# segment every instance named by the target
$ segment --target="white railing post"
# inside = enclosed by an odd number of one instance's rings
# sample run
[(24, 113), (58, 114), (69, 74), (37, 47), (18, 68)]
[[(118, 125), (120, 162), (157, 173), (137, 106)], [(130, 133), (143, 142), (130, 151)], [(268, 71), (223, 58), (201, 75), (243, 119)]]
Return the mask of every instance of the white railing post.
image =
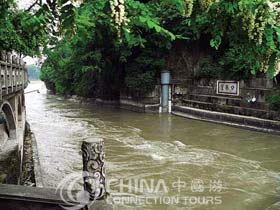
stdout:
[(13, 66), (12, 62), (10, 62), (9, 77), (9, 88), (11, 85), (11, 89), (13, 93)]
[(4, 77), (5, 79), (4, 80), (5, 82), (6, 94), (8, 94), (8, 55), (6, 52), (5, 57), (5, 64)]

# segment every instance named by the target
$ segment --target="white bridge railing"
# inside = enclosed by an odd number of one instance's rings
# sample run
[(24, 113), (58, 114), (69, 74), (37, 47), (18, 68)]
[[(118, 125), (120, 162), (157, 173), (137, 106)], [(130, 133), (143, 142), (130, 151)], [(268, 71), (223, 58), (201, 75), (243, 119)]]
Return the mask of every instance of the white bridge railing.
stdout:
[(27, 86), (28, 81), (27, 70), (25, 64), (22, 59), (18, 58), (16, 55), (12, 55), (9, 53), (2, 52), (0, 55), (0, 88), (0, 100), (1, 100), (3, 96), (16, 92), (23, 89)]

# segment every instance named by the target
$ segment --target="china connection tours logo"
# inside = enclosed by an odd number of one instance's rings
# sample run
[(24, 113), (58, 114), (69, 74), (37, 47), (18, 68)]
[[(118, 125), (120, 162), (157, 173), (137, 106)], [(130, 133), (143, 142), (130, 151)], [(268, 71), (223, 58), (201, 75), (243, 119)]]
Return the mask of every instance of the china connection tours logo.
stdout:
[[(212, 180), (194, 179), (187, 182), (178, 177), (175, 181), (170, 183), (163, 179), (139, 179), (135, 178), (131, 179), (106, 179), (106, 191), (110, 194), (109, 198), (110, 202), (116, 205), (175, 205), (179, 204), (188, 206), (197, 205), (222, 205), (222, 193), (225, 188), (225, 183), (221, 180)], [(56, 190), (56, 192), (65, 203), (62, 207), (67, 210), (78, 210), (86, 206), (89, 207), (94, 204), (95, 200), (100, 192), (101, 188), (98, 182), (90, 183), (92, 186), (89, 193), (83, 186), (83, 179), (88, 176), (88, 172), (83, 172), (83, 176), (78, 172), (76, 173), (71, 173), (61, 180)]]

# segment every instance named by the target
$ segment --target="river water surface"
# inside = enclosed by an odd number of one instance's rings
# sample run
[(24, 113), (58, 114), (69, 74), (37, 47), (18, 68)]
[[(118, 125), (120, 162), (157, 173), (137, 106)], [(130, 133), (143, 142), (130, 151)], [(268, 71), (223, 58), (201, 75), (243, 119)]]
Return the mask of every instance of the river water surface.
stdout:
[[(216, 209), (221, 210), (272, 210), (280, 209), (280, 137), (272, 135), (187, 119), (165, 114), (145, 114), (91, 105), (83, 105), (70, 100), (66, 100), (61, 97), (47, 94), (44, 84), (40, 82), (32, 82), (26, 90), (40, 89), (40, 93), (30, 93), (26, 95), (27, 118), (36, 137), (37, 141), (43, 179), (45, 186), (55, 188), (66, 175), (83, 170), (80, 149), (82, 140), (92, 141), (104, 138), (107, 169), (107, 179), (113, 180), (112, 185), (112, 197), (119, 198), (113, 201), (116, 209), (151, 210), (181, 210), (185, 209), (204, 210)], [(122, 179), (127, 186), (122, 189), (128, 196), (135, 196), (152, 199), (148, 200), (136, 200), (122, 203), (119, 185)], [(138, 180), (144, 180), (143, 185), (139, 184)]]

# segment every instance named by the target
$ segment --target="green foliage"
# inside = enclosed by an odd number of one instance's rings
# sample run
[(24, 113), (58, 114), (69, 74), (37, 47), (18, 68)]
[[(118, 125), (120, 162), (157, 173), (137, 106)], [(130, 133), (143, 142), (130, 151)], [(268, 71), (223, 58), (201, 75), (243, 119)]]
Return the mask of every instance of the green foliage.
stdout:
[[(280, 57), (279, 49), (280, 49), (279, 37), (280, 15), (279, 9), (280, 5), (279, 1), (255, 0), (241, 0), (235, 1), (221, 0), (217, 1), (211, 0), (199, 0), (193, 2), (193, 11), (190, 17), (186, 17), (179, 13), (174, 5), (166, 5), (165, 1), (156, 1), (157, 12), (164, 23), (163, 27), (171, 31), (175, 34), (190, 38), (186, 44), (193, 41), (197, 41), (204, 44), (207, 39), (212, 50), (207, 50), (210, 57), (215, 58), (210, 61), (209, 66), (205, 69), (201, 69), (201, 73), (205, 76), (218, 77), (230, 76), (234, 78), (249, 78), (251, 74), (255, 75), (259, 72), (269, 73), (270, 77), (275, 77), (275, 72), (279, 69)], [(215, 74), (215, 68), (218, 68)], [(210, 73), (211, 66), (213, 67)]]
[(147, 94), (147, 93), (151, 92), (156, 84), (156, 74), (162, 69), (163, 69), (164, 64), (164, 60), (156, 55), (156, 53), (152, 50), (153, 49), (148, 47), (139, 55), (138, 56), (138, 57), (132, 61), (127, 63), (126, 68), (125, 84), (129, 89), (131, 91), (135, 92), (139, 95)]
[(226, 79), (227, 75), (225, 73), (224, 75), (224, 70), (220, 64), (214, 61), (214, 59), (210, 56), (204, 57), (206, 58), (201, 59), (200, 64), (200, 68), (196, 75), (197, 78), (215, 78)]
[(39, 54), (39, 47), (45, 40), (46, 34), (44, 31), (44, 16), (34, 16), (30, 13), (26, 11), (22, 11), (17, 9), (16, 4), (11, 0), (7, 0), (5, 1), (1, 1), (0, 6), (0, 51), (4, 50), (9, 51), (14, 50), (21, 54), (30, 55)]
[(142, 94), (148, 93), (153, 90), (155, 83), (155, 72), (151, 71), (141, 72), (135, 71), (131, 71), (133, 72), (129, 72), (125, 79), (125, 82), (128, 88), (132, 91)]
[(170, 48), (172, 40), (176, 39), (175, 35), (161, 26), (158, 19), (148, 6), (137, 1), (127, 0), (127, 7), (126, 14), (130, 21), (120, 29), (116, 28), (111, 18), (110, 12), (109, 1), (85, 1), (77, 11), (75, 18), (76, 32), (75, 36), (65, 36), (53, 50), (45, 50), (48, 57), (42, 68), (41, 79), (47, 82), (57, 92), (65, 94), (76, 94), (90, 97), (97, 96), (108, 99), (114, 99), (119, 97), (120, 89), (126, 88), (143, 94), (152, 90), (155, 83), (155, 75), (161, 68), (163, 63), (161, 58), (166, 49)]
[(47, 51), (48, 55), (48, 57), (47, 61), (43, 64), (41, 72), (40, 79), (44, 81), (49, 84), (47, 85), (50, 87), (56, 87), (53, 90), (58, 92), (62, 94), (71, 94), (73, 91), (73, 85), (72, 87), (74, 71), (73, 70), (74, 65), (73, 67), (71, 60), (72, 51), (68, 43), (66, 42), (61, 42), (56, 46), (55, 50), (49, 50)]
[(64, 34), (73, 34), (75, 30), (74, 22), (76, 9), (71, 0), (61, 0), (53, 1), (47, 0), (45, 3), (41, 0), (35, 0), (33, 4), (28, 9), (19, 9), (14, 0), (2, 0), (0, 3), (0, 51), (9, 51), (7, 52), (15, 51), (20, 55), (28, 55), (32, 56), (41, 54), (41, 47), (46, 46), (49, 44), (56, 44), (58, 37)]
[(225, 74), (244, 74), (247, 78), (251, 73), (255, 74), (258, 72), (268, 72), (271, 77), (275, 77), (275, 72), (278, 68), (280, 55), (279, 51), (280, 47), (279, 39), (280, 23), (280, 5), (279, 1), (271, 0), (240, 0), (236, 1), (222, 0), (217, 1), (211, 0), (199, 0), (193, 2), (193, 11), (190, 17), (186, 17), (176, 10), (176, 5), (166, 4), (166, 1), (156, 1), (155, 7), (157, 7), (158, 14), (164, 24), (162, 26), (176, 34), (190, 38), (190, 42), (198, 40), (204, 42), (206, 37), (213, 50), (209, 52), (210, 56), (218, 56), (214, 61), (218, 67), (220, 65), (224, 68)]
[(117, 1), (117, 6), (110, 0), (97, 1), (85, 0), (79, 7), (75, 7), (67, 1), (60, 0), (45, 4), (41, 8), (37, 13), (41, 12), (46, 19), (49, 31), (56, 30), (55, 24), (51, 24), (49, 19), (60, 19), (59, 34), (63, 35), (60, 41), (54, 39), (56, 46), (52, 49), (45, 49), (48, 58), (43, 66), (41, 78), (49, 83), (52, 88), (61, 93), (68, 94), (78, 94), (86, 96), (97, 96), (109, 99), (113, 99), (118, 97), (119, 90), (126, 89), (144, 94), (152, 90), (156, 83), (155, 78), (164, 65), (163, 61), (167, 56), (175, 39), (184, 39), (186, 45), (194, 42), (202, 44), (207, 50), (208, 56), (200, 62), (201, 67), (197, 76), (202, 77), (233, 79), (246, 79), (261, 73), (267, 73), (274, 78), (280, 62), (280, 32), (279, 3), (274, 0), (239, 0), (235, 1), (223, 0), (152, 0), (145, 4), (135, 0)]
[(276, 111), (280, 112), (280, 94), (273, 94), (275, 95), (271, 95), (266, 98), (266, 102), (270, 105), (270, 108)]

